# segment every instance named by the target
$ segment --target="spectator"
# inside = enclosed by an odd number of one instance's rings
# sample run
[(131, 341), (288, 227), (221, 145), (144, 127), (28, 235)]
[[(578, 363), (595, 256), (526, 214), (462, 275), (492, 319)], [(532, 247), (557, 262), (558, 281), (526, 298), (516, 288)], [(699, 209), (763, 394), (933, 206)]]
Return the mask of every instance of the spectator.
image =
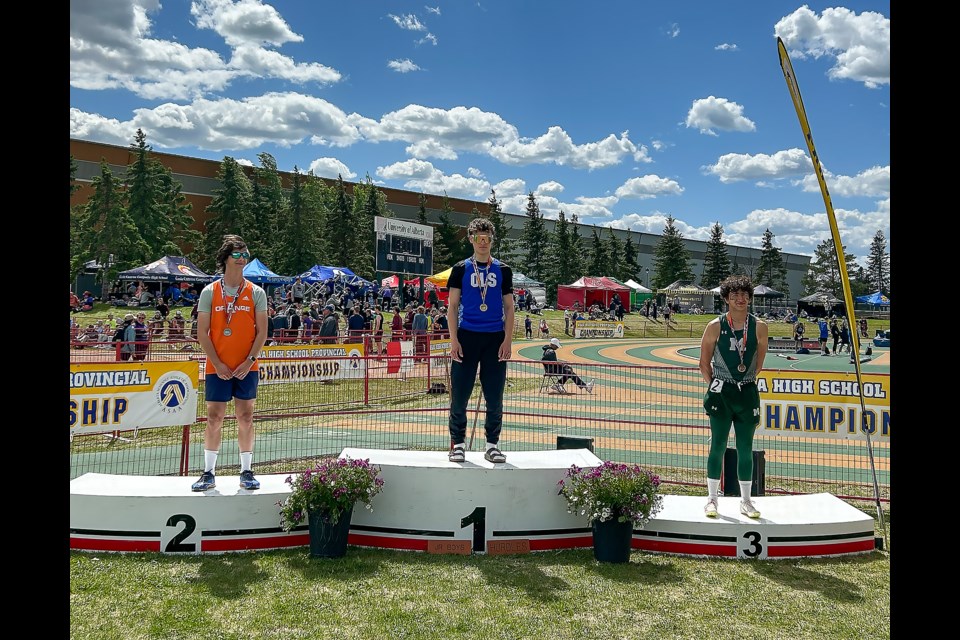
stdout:
[(198, 299), (198, 295), (195, 289), (192, 288), (188, 290), (181, 293), (181, 301), (183, 306), (192, 306), (196, 303)]
[[(186, 339), (185, 330), (185, 320), (181, 310), (177, 310), (174, 315), (169, 321), (168, 336), (168, 340), (179, 343), (182, 343)], [(179, 348), (180, 345), (174, 345), (174, 348)]]
[[(525, 315), (524, 325), (525, 339), (532, 339), (532, 321), (530, 317), (529, 313)], [(569, 319), (567, 317), (567, 323), (569, 323)]]
[(364, 331), (364, 327), (365, 323), (363, 315), (357, 307), (351, 307), (349, 315), (347, 319), (348, 337), (348, 343), (355, 344), (362, 342), (362, 338)]
[(288, 309), (287, 317), (289, 322), (289, 326), (286, 334), (289, 341), (295, 341), (299, 337), (302, 324), (300, 315), (295, 307), (291, 305)]
[(565, 335), (571, 335), (570, 333), (571, 313), (569, 308), (564, 310), (563, 316), (564, 320), (564, 327)]
[(166, 302), (165, 298), (161, 297), (157, 298), (156, 305), (156, 309), (161, 315), (165, 321), (168, 316), (170, 311), (169, 307)]
[(336, 343), (339, 331), (338, 322), (333, 305), (327, 305), (323, 307), (322, 314), (323, 318), (321, 323), (319, 336), (321, 344), (331, 344)]
[(829, 350), (826, 344), (829, 336), (829, 329), (826, 317), (818, 319), (817, 323), (819, 328), (819, 342), (821, 353), (821, 355), (825, 355), (829, 354)]
[(403, 322), (398, 305), (393, 307), (394, 315), (391, 324), (391, 341), (397, 341), (402, 340), (404, 336), (402, 326)]
[(446, 307), (440, 307), (433, 326), (434, 330), (434, 335), (438, 338), (449, 338), (448, 320), (446, 316)]
[(413, 322), (413, 318), (415, 314), (415, 310), (412, 303), (408, 303), (406, 307), (406, 312), (404, 316), (403, 323), (403, 329), (406, 335), (408, 336), (412, 335)]
[(437, 292), (435, 288), (431, 288), (428, 292), (428, 299), (430, 308), (435, 308), (439, 303), (439, 298)]
[(136, 296), (139, 306), (149, 306), (151, 300), (154, 296), (149, 290), (146, 285), (141, 282)]
[(179, 301), (182, 294), (181, 289), (178, 283), (171, 283), (163, 293), (163, 298), (168, 301), (170, 305), (175, 306)]
[(279, 312), (275, 312), (272, 318), (273, 332), (273, 344), (285, 342), (286, 341), (287, 335), (287, 331), (289, 327), (289, 316), (285, 313), (285, 309), (281, 309)]
[(417, 308), (412, 321), (412, 327), (415, 343), (415, 353), (417, 357), (414, 362), (427, 359), (427, 339), (428, 319), (424, 312), (424, 306), (420, 304)]
[(384, 315), (379, 304), (374, 307), (373, 317), (371, 322), (372, 340), (372, 352), (378, 355), (383, 352)]
[[(118, 328), (117, 332), (123, 336), (118, 340), (121, 342), (120, 351), (120, 355), (121, 361), (129, 361), (135, 352), (135, 342), (137, 338), (135, 328), (135, 315), (128, 313), (124, 316), (122, 325)], [(118, 341), (116, 333), (113, 340)]]
[(299, 304), (303, 302), (306, 289), (305, 285), (298, 276), (291, 286), (292, 301)]
[(81, 310), (86, 311), (92, 310), (95, 303), (95, 299), (90, 291), (85, 291), (81, 303), (82, 303)]
[(140, 311), (135, 318), (132, 326), (134, 330), (134, 347), (132, 359), (136, 361), (144, 361), (146, 357), (149, 345), (149, 336), (146, 322), (146, 314)]
[(549, 337), (550, 330), (546, 320), (546, 318), (541, 318), (539, 324), (539, 337)]
[[(850, 328), (846, 321), (847, 320), (841, 320), (840, 335), (840, 353), (845, 349), (852, 357), (852, 352), (851, 341)], [(837, 348), (835, 347), (833, 352), (837, 353)]]
[(156, 311), (148, 324), (151, 340), (162, 340), (164, 331), (165, 320), (160, 311)]
[(865, 338), (869, 338), (868, 331), (868, 323), (866, 318), (861, 318), (859, 321), (859, 325), (860, 333), (861, 337)]
[(559, 393), (567, 393), (563, 386), (566, 382), (571, 380), (580, 388), (592, 394), (595, 382), (593, 380), (586, 382), (579, 376), (575, 372), (569, 364), (558, 360), (557, 351), (562, 345), (558, 338), (552, 338), (547, 345), (542, 346), (543, 353), (540, 360), (545, 363), (544, 366), (545, 373), (561, 376), (553, 386), (552, 388)]
[(301, 323), (300, 338), (303, 343), (312, 343), (315, 336), (319, 335), (319, 323), (312, 318), (308, 309), (304, 308), (301, 312)]
[(834, 355), (838, 354), (838, 347), (840, 342), (841, 332), (836, 319), (832, 319), (830, 322), (830, 328), (831, 336), (833, 340), (833, 346), (832, 346)]
[(81, 310), (82, 304), (79, 297), (71, 290), (70, 293), (70, 309), (71, 313), (75, 313)]
[(798, 319), (794, 327), (794, 333), (795, 347), (798, 352), (802, 348), (803, 344), (802, 345), (805, 331), (805, 326), (802, 320)]

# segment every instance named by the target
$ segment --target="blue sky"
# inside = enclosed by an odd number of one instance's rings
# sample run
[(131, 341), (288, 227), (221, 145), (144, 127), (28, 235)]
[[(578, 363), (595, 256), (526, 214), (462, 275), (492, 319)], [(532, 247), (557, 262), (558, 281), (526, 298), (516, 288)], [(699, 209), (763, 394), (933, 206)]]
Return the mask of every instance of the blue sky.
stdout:
[(794, 3), (777, 1), (685, 2), (480, 0), (422, 2), (354, 0), (348, 2), (231, 0), (71, 0), (70, 137), (127, 146), (141, 127), (154, 150), (218, 160), (226, 156), (254, 165), (260, 152), (270, 153), (284, 172), (295, 169), (355, 181), (369, 178), (384, 186), (485, 201), (494, 188), (505, 212), (523, 214), (531, 190), (546, 218), (577, 213), (582, 223), (660, 234), (670, 214), (685, 237), (705, 240), (714, 221), (722, 223), (729, 244), (758, 247), (766, 227), (784, 251), (809, 255), (830, 232), (826, 211), (777, 56), (777, 35), (788, 47), (845, 246), (863, 262), (877, 229), (890, 241), (890, 2)]

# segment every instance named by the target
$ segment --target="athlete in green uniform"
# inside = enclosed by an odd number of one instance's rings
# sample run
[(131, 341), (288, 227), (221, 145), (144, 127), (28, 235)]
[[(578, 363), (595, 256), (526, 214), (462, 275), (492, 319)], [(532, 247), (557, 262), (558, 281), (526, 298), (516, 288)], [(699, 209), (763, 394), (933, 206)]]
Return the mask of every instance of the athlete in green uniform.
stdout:
[(707, 464), (708, 501), (705, 507), (706, 517), (716, 518), (722, 463), (731, 423), (734, 429), (737, 454), (737, 474), (741, 491), (741, 513), (751, 518), (759, 518), (760, 514), (750, 499), (753, 470), (752, 444), (755, 431), (760, 422), (760, 400), (755, 378), (762, 368), (767, 349), (768, 329), (767, 324), (748, 312), (754, 288), (749, 278), (743, 274), (727, 277), (720, 285), (720, 293), (729, 310), (708, 324), (702, 337), (699, 368), (708, 385), (703, 404), (711, 424), (711, 438)]

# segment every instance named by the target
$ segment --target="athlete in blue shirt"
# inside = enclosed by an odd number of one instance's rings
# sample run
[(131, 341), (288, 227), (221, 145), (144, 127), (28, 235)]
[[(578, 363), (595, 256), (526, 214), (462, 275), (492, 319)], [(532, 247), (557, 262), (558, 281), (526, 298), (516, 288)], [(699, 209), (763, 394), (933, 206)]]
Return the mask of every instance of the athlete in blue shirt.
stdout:
[(478, 370), (483, 394), (486, 401), (485, 431), (486, 435), (486, 461), (502, 464), (507, 459), (498, 446), (502, 422), (502, 410), (507, 364), (512, 354), (512, 331), (514, 319), (512, 268), (491, 256), (491, 248), (494, 237), (494, 225), (486, 218), (475, 218), (467, 227), (468, 240), (475, 250), (473, 256), (454, 265), (448, 280), (449, 295), (447, 315), (452, 362), (451, 367), (451, 401), (448, 425), (452, 442), (449, 458), (452, 462), (465, 462), (466, 410)]

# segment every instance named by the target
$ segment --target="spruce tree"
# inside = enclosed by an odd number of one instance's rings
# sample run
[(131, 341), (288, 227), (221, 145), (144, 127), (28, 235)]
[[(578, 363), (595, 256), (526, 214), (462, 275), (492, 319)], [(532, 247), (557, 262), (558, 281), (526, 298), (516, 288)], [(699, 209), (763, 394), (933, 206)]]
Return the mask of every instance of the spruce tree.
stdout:
[(627, 271), (624, 255), (623, 244), (615, 235), (612, 227), (607, 227), (608, 238), (605, 241), (605, 254), (607, 258), (607, 265), (606, 272), (600, 275), (608, 275), (622, 281), (630, 278), (623, 276)]
[(525, 257), (522, 262), (524, 274), (538, 281), (543, 281), (547, 275), (547, 249), (549, 238), (545, 223), (534, 193), (530, 191), (528, 195), (526, 210), (526, 217), (519, 241), (521, 250), (525, 252)]
[[(837, 253), (832, 237), (820, 242), (815, 249), (814, 255), (810, 263), (807, 273), (802, 280), (804, 295), (808, 295), (819, 292), (828, 292), (840, 300), (844, 297)], [(848, 275), (851, 280), (851, 289), (853, 293), (853, 275), (857, 273), (858, 267), (855, 262), (856, 256), (846, 251), (844, 246), (844, 254)]]
[(224, 234), (238, 234), (246, 240), (245, 233), (252, 225), (251, 185), (241, 165), (233, 157), (225, 156), (218, 171), (217, 177), (221, 186), (214, 191), (213, 201), (205, 208), (208, 215), (205, 225), (206, 234), (203, 244), (203, 252), (201, 258), (202, 268), (212, 273), (217, 269), (216, 254), (223, 242)]
[(754, 285), (763, 284), (789, 296), (789, 286), (787, 282), (787, 271), (783, 261), (781, 249), (773, 246), (773, 240), (775, 236), (768, 227), (763, 234), (762, 239), (760, 260), (757, 269)]
[(421, 225), (429, 225), (427, 218), (426, 205), (428, 198), (427, 194), (421, 192), (418, 196), (418, 204), (417, 223)]
[(322, 261), (322, 237), (318, 230), (322, 228), (322, 218), (321, 213), (325, 194), (328, 189), (322, 180), (310, 174), (304, 175), (296, 165), (292, 174), (290, 195), (284, 207), (285, 226), (278, 231), (278, 241), (274, 246), (274, 263), (270, 268), (279, 273), (293, 275), (301, 274)]
[(571, 265), (575, 274), (574, 280), (586, 275), (587, 265), (585, 246), (583, 238), (580, 233), (580, 229), (578, 216), (575, 212), (571, 217), (570, 231)]
[(655, 290), (665, 287), (678, 280), (692, 281), (694, 276), (690, 264), (690, 254), (682, 242), (683, 236), (674, 225), (675, 218), (668, 216), (662, 235), (655, 248), (653, 257), (654, 273), (651, 279), (653, 284), (649, 287)]
[[(487, 217), (493, 225), (495, 238), (491, 251), (491, 255), (504, 262), (512, 266), (514, 258), (514, 251), (513, 240), (507, 237), (509, 233), (512, 229), (507, 222), (505, 217), (500, 207), (500, 202), (496, 197), (495, 190), (491, 189), (491, 195), (488, 201), (489, 209), (489, 213)], [(475, 205), (473, 210), (477, 217), (481, 217)]]
[(444, 193), (441, 210), (439, 215), (440, 225), (435, 229), (434, 256), (435, 273), (441, 271), (451, 266), (468, 255), (469, 250), (464, 245), (464, 241), (460, 237), (461, 228), (452, 223), (451, 215), (453, 208), (446, 193)]
[(274, 269), (278, 253), (285, 240), (281, 231), (286, 228), (289, 202), (283, 188), (282, 181), (275, 159), (271, 154), (265, 152), (257, 155), (261, 166), (254, 168), (253, 173), (251, 198), (253, 211), (253, 225), (250, 232), (251, 238), (244, 238), (250, 246), (254, 248), (261, 260)]
[(557, 297), (557, 286), (573, 283), (579, 276), (573, 249), (570, 226), (562, 209), (559, 212), (556, 224), (550, 238), (549, 250), (550, 260), (547, 274), (543, 281), (546, 287), (548, 304), (555, 306)]
[(347, 194), (342, 175), (338, 174), (338, 178), (333, 187), (332, 201), (329, 207), (329, 212), (325, 222), (324, 235), (325, 253), (332, 266), (347, 266), (353, 252), (354, 235), (353, 224), (353, 198)]
[(871, 292), (880, 291), (886, 294), (890, 294), (890, 256), (886, 249), (886, 239), (882, 230), (877, 230), (872, 240), (867, 261), (866, 278), (872, 288)]
[(587, 276), (598, 277), (605, 275), (607, 271), (608, 261), (606, 253), (606, 248), (599, 234), (597, 227), (592, 227), (591, 245)]
[(710, 231), (710, 237), (706, 245), (704, 260), (704, 272), (700, 285), (705, 288), (712, 289), (716, 287), (733, 272), (726, 242), (723, 238), (724, 229), (719, 222), (715, 222)]
[(624, 281), (638, 277), (640, 269), (638, 262), (639, 249), (632, 239), (632, 235), (628, 229), (627, 238), (624, 244), (623, 255), (624, 256), (622, 278), (618, 278)]

